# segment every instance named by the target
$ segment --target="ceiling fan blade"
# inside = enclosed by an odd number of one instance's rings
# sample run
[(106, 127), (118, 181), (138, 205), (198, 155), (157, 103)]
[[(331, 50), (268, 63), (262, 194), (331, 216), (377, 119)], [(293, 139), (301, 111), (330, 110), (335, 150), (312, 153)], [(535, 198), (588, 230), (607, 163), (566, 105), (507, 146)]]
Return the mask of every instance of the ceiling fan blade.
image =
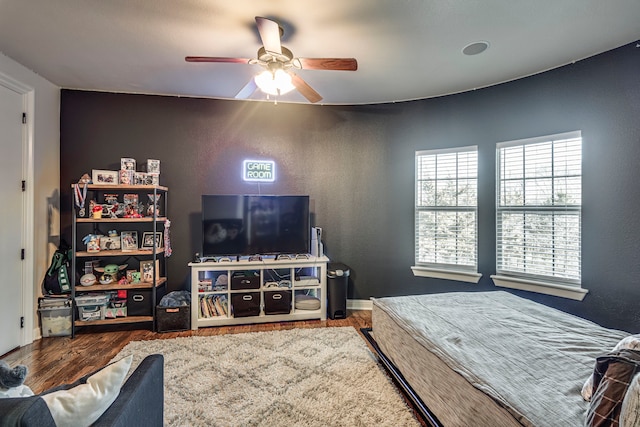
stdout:
[(236, 100), (237, 99), (247, 99), (256, 91), (257, 87), (256, 83), (255, 82), (255, 78), (251, 78), (249, 82), (235, 95)]
[(296, 88), (309, 102), (314, 103), (318, 102), (323, 99), (321, 95), (317, 92), (300, 77), (294, 73), (290, 73), (292, 77), (292, 83)]
[(303, 69), (322, 70), (333, 70), (356, 71), (358, 67), (357, 60), (353, 58), (296, 58), (299, 60), (300, 64)]
[(265, 50), (272, 53), (282, 54), (280, 35), (280, 27), (276, 22), (266, 18), (256, 16), (255, 18), (258, 30)]
[(203, 62), (224, 63), (249, 63), (250, 59), (244, 58), (215, 57), (195, 56), (186, 56), (184, 61), (191, 62)]

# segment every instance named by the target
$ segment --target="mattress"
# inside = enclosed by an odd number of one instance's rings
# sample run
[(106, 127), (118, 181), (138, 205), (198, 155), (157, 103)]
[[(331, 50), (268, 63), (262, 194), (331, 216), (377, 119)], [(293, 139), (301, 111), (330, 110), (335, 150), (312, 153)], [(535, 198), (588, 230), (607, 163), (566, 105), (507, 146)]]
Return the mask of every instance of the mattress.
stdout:
[(372, 317), (373, 335), (380, 349), (400, 371), (419, 397), (444, 426), (535, 426), (582, 425), (588, 405), (580, 395), (581, 387), (592, 372), (596, 357), (607, 352), (629, 333), (603, 328), (586, 320), (502, 291), (405, 296), (374, 299)]

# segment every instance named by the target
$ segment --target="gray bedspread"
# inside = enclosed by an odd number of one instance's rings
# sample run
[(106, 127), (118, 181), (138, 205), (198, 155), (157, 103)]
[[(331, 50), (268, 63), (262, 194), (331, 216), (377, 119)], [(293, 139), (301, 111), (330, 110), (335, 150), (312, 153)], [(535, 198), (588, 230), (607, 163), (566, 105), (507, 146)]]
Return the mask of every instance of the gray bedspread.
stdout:
[(487, 292), (452, 293), (382, 298), (374, 299), (373, 304), (392, 318), (427, 350), (433, 353), (478, 389), (489, 395), (526, 425), (543, 426), (582, 426), (588, 403), (581, 398), (580, 389), (593, 370), (595, 358), (609, 351), (628, 333), (604, 328), (585, 320), (560, 311), (502, 291)]

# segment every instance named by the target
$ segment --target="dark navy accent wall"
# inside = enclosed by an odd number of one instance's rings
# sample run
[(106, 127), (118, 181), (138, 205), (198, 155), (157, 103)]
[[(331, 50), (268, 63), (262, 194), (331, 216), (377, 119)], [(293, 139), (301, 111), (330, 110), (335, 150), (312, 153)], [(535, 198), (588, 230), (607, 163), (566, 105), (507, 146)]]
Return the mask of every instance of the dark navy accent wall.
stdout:
[[(187, 287), (189, 271), (187, 265), (200, 245), (200, 194), (308, 194), (311, 199), (312, 223), (323, 228), (326, 252), (331, 259), (348, 264), (352, 270), (349, 298), (441, 292), (496, 290), (488, 276), (495, 273), (495, 143), (581, 129), (583, 137), (583, 286), (591, 291), (582, 302), (526, 292), (512, 292), (611, 327), (640, 333), (640, 242), (640, 193), (638, 189), (640, 154), (640, 49), (631, 44), (574, 64), (505, 84), (461, 94), (412, 102), (365, 106), (298, 105), (104, 93), (63, 90), (61, 104), (61, 216), (63, 235), (70, 235), (70, 184), (92, 169), (118, 169), (120, 157), (134, 157), (141, 164), (148, 158), (161, 159), (161, 184), (169, 187), (169, 217), (172, 222), (173, 255), (169, 260), (170, 289)], [(484, 274), (478, 285), (412, 276), (410, 268), (413, 263), (414, 154), (416, 150), (474, 145), (479, 149), (479, 271)], [(244, 183), (241, 179), (241, 165), (244, 158), (274, 159), (278, 175), (275, 183)]]

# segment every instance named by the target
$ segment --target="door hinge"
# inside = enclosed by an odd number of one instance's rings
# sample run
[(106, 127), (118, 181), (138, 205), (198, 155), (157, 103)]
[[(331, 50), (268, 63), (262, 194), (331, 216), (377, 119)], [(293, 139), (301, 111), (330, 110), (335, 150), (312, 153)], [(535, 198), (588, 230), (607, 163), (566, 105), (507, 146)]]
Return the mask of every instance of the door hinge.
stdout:
[(24, 328), (24, 322), (25, 318), (23, 317), (21, 317), (20, 320), (20, 328)]
[(21, 181), (21, 186), (22, 192), (25, 192), (26, 190), (26, 181), (24, 180)]
[(24, 260), (25, 258), (25, 250), (23, 247), (21, 250), (21, 260)]
[(22, 123), (25, 124), (27, 123), (27, 115), (24, 111), (22, 114)]

